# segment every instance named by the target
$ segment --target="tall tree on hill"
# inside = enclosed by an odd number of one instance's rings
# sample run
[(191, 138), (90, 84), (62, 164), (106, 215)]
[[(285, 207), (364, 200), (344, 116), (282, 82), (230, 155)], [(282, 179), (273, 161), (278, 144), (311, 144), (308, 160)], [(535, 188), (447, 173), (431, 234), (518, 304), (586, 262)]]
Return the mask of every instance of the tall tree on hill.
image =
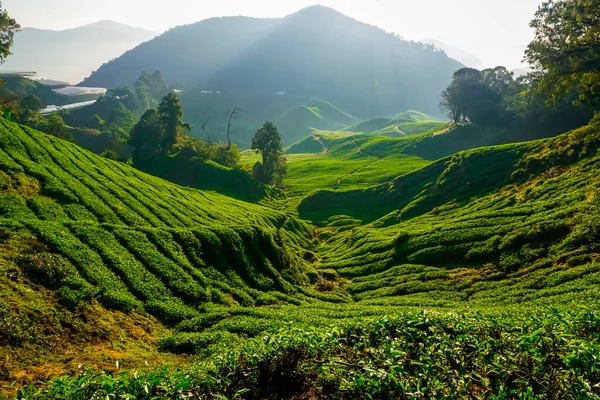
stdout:
[(456, 84), (452, 84), (442, 92), (442, 96), (440, 104), (440, 108), (448, 113), (448, 115), (455, 123), (459, 123), (461, 119), (462, 113), (460, 106), (458, 92), (458, 88)]
[(152, 75), (145, 71), (141, 73), (141, 74), (136, 83), (136, 88), (143, 87), (149, 92), (152, 97), (158, 99), (163, 97), (169, 93), (169, 87), (166, 81), (162, 75), (160, 71), (155, 71)]
[(541, 90), (552, 95), (554, 101), (574, 91), (578, 94), (578, 102), (584, 102), (595, 103), (600, 102), (600, 2), (596, 0), (550, 0), (544, 2), (537, 12), (531, 25), (535, 30), (535, 38), (528, 47), (525, 58), (541, 73), (540, 86)]
[(132, 129), (127, 143), (134, 148), (133, 159), (134, 163), (142, 163), (151, 159), (158, 154), (163, 152), (162, 146), (163, 144), (163, 132), (158, 111), (154, 109), (148, 109), (143, 115), (138, 123)]
[(251, 149), (262, 155), (262, 163), (258, 162), (254, 167), (254, 173), (255, 177), (264, 183), (271, 184), (279, 184), (286, 172), (287, 167), (285, 158), (283, 154), (281, 136), (276, 126), (268, 120), (256, 133), (252, 140)]
[(180, 142), (185, 133), (191, 131), (191, 126), (187, 123), (183, 122), (183, 111), (182, 102), (174, 92), (171, 92), (162, 99), (158, 108), (158, 112), (161, 125), (164, 130), (162, 146), (163, 152), (167, 152), (169, 151)]
[(7, 57), (11, 54), (10, 50), (13, 44), (14, 40), (14, 34), (20, 30), (20, 26), (15, 19), (11, 18), (6, 10), (2, 7), (2, 3), (0, 0), (0, 63), (4, 62)]

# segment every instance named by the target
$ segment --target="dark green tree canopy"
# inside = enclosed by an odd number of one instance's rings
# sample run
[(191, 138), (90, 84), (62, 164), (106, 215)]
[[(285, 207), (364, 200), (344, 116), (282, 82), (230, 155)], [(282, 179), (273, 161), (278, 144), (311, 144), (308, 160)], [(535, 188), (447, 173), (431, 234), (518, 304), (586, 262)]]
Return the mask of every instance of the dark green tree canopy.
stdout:
[(258, 129), (252, 140), (251, 149), (263, 155), (263, 164), (265, 164), (265, 157), (269, 157), (271, 155), (281, 151), (282, 142), (281, 141), (281, 136), (277, 128), (274, 123), (270, 121), (266, 121), (262, 127)]
[(191, 126), (183, 121), (183, 110), (180, 100), (175, 93), (170, 93), (161, 100), (158, 109), (149, 109), (142, 116), (140, 120), (132, 129), (128, 142), (131, 146), (135, 148), (134, 159), (147, 161), (159, 154), (166, 155), (185, 142), (186, 133), (191, 129)]
[(158, 111), (154, 109), (150, 109), (145, 112), (138, 123), (133, 128), (131, 131), (128, 142), (135, 150), (133, 154), (134, 162), (137, 162), (150, 159), (157, 154), (162, 153), (163, 135), (160, 122), (160, 117)]
[(458, 123), (461, 119), (485, 125), (500, 125), (506, 123), (506, 118), (510, 119), (503, 110), (503, 101), (504, 97), (513, 95), (518, 90), (513, 79), (513, 74), (504, 67), (499, 66), (495, 68), (481, 71), (470, 68), (464, 68), (457, 71), (453, 76), (453, 80), (447, 89), (443, 91), (440, 107), (448, 113), (449, 117)]
[(181, 141), (182, 137), (189, 131), (191, 130), (191, 126), (183, 121), (183, 108), (181, 100), (178, 97), (176, 93), (171, 92), (162, 99), (159, 105), (158, 110), (161, 125), (164, 131), (163, 140), (163, 149), (168, 149), (165, 151), (168, 151)]
[(283, 156), (282, 143), (281, 136), (275, 124), (268, 120), (256, 133), (252, 140), (251, 149), (262, 155), (262, 163), (258, 163), (254, 167), (254, 174), (257, 179), (269, 184), (280, 182), (286, 170), (286, 162)]
[(14, 34), (20, 30), (20, 26), (15, 19), (11, 18), (6, 10), (2, 7), (2, 3), (0, 0), (0, 63), (4, 62), (7, 57), (11, 54), (10, 51), (14, 41)]
[(35, 111), (39, 111), (42, 107), (42, 102), (38, 96), (32, 94), (27, 96), (20, 101), (19, 107), (24, 110)]
[(535, 38), (528, 47), (525, 58), (541, 73), (540, 89), (551, 95), (554, 100), (566, 95), (572, 91), (576, 91), (579, 102), (598, 102), (600, 98), (600, 2), (596, 0), (551, 0), (543, 3), (537, 12), (531, 25), (535, 30)]

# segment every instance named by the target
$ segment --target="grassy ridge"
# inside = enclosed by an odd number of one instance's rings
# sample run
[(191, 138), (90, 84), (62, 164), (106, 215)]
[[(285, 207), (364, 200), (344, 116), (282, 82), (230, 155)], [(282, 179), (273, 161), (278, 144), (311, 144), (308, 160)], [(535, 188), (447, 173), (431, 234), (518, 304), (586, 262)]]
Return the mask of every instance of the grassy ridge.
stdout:
[(273, 301), (268, 292), (280, 292), (279, 301), (297, 293), (296, 285), (304, 285), (308, 282), (302, 262), (297, 260), (300, 246), (311, 232), (301, 221), (290, 221), (285, 215), (264, 207), (243, 202), (214, 193), (186, 189), (153, 177), (121, 164), (98, 157), (75, 146), (14, 124), (3, 122), (0, 138), (0, 165), (4, 189), (0, 197), (1, 226), (29, 231), (63, 258), (79, 278), (76, 282), (66, 279), (57, 284), (64, 301), (97, 297), (106, 307), (124, 310), (143, 309), (167, 323), (174, 323), (199, 314), (198, 307), (206, 303), (254, 305)]
[(322, 100), (315, 99), (306, 105), (299, 105), (287, 111), (280, 117), (275, 120), (282, 135), (285, 144), (291, 144), (310, 134), (312, 129), (329, 129), (333, 130), (340, 129), (351, 124), (355, 123), (357, 119), (329, 102)]

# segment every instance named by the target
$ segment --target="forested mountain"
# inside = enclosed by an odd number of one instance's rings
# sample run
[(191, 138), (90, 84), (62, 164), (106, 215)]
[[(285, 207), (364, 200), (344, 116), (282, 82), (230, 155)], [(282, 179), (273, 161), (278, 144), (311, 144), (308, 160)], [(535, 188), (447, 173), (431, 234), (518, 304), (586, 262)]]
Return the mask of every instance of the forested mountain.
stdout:
[(12, 54), (2, 66), (2, 70), (29, 71), (36, 71), (41, 78), (53, 79), (74, 83), (79, 82), (106, 61), (119, 56), (143, 42), (155, 37), (157, 33), (109, 21), (101, 21), (96, 23), (73, 29), (59, 31), (25, 28), (20, 32), (16, 33)]
[(286, 104), (281, 112), (314, 98), (327, 100), (359, 118), (389, 115), (403, 109), (417, 109), (438, 115), (439, 95), (461, 64), (429, 46), (405, 41), (376, 27), (364, 24), (325, 7), (314, 6), (281, 19), (255, 19), (243, 17), (215, 18), (176, 28), (126, 53), (121, 57), (104, 65), (81, 84), (88, 86), (113, 87), (132, 84), (142, 71), (160, 70), (170, 83), (182, 83), (186, 88), (225, 93), (233, 103), (250, 95), (259, 101), (250, 106), (260, 110), (271, 103)]

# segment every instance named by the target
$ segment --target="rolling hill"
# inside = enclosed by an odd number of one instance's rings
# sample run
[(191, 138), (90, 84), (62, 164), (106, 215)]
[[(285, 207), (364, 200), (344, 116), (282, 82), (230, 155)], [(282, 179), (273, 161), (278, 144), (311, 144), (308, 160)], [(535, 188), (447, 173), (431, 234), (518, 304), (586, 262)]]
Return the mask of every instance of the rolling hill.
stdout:
[(157, 33), (116, 23), (111, 21), (101, 21), (96, 23), (72, 29), (57, 31), (27, 28), (15, 34), (14, 44), (11, 55), (2, 66), (2, 70), (11, 71), (34, 71), (42, 78), (57, 80), (76, 84), (88, 76), (105, 62), (120, 56), (126, 51), (131, 49), (142, 43), (155, 37)]
[(132, 84), (142, 71), (160, 70), (170, 83), (182, 83), (185, 87), (222, 93), (232, 99), (226, 107), (248, 109), (243, 99), (253, 95), (252, 113), (263, 115), (262, 110), (274, 104), (279, 106), (279, 114), (315, 98), (323, 99), (362, 119), (394, 113), (398, 108), (422, 110), (429, 113), (438, 114), (439, 93), (447, 86), (453, 73), (463, 65), (441, 53), (419, 43), (407, 42), (378, 28), (356, 21), (329, 8), (313, 6), (281, 19), (255, 19), (243, 17), (214, 18), (190, 25), (175, 28), (104, 65), (82, 83), (87, 86), (113, 87)]
[(306, 136), (310, 134), (313, 129), (330, 130), (336, 130), (341, 129), (355, 122), (356, 118), (339, 109), (332, 104), (328, 102), (320, 100), (313, 100), (308, 105), (300, 105), (292, 108), (274, 121), (278, 128), (282, 136), (284, 145), (288, 145), (296, 142)]
[[(357, 183), (354, 190), (313, 192), (294, 210), (282, 199), (269, 199), (255, 205), (213, 192), (184, 188), (90, 153), (71, 144), (3, 120), (0, 130), (0, 292), (8, 307), (0, 304), (0, 380), (18, 382), (6, 389), (21, 398), (48, 399), (82, 397), (165, 397), (324, 398), (398, 397), (418, 391), (426, 398), (505, 397), (527, 392), (543, 398), (559, 393), (570, 399), (597, 396), (598, 311), (600, 272), (598, 254), (600, 121), (596, 118), (591, 124), (555, 138), (471, 149), (438, 160), (424, 150), (438, 149), (430, 141), (447, 134), (425, 133), (399, 138), (341, 132), (316, 135), (292, 147), (317, 150), (314, 141), (320, 141), (331, 168), (367, 154), (410, 154), (423, 145), (420, 162), (383, 184)], [(18, 386), (54, 374), (62, 377), (15, 392)], [(75, 351), (85, 340), (93, 345), (84, 353)], [(306, 176), (324, 173), (305, 169)], [(177, 364), (161, 368), (165, 359)]]

